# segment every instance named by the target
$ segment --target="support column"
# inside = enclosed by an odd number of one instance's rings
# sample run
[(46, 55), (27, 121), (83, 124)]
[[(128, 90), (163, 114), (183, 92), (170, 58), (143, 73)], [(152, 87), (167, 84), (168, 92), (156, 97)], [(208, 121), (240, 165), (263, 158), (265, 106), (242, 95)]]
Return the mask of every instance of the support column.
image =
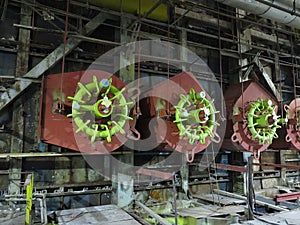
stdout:
[[(20, 43), (17, 55), (16, 70), (16, 76), (19, 77), (25, 75), (28, 71), (29, 54), (30, 48), (30, 35), (31, 31), (28, 29), (19, 28), (19, 33), (19, 39), (18, 37)], [(21, 13), (20, 24), (22, 25), (31, 26), (32, 16), (32, 11), (30, 7), (23, 3), (21, 7)]]
[[(11, 141), (11, 147), (10, 152), (13, 153), (22, 153), (24, 144), (23, 142), (24, 132), (24, 116), (23, 105), (19, 104), (21, 105), (15, 105), (14, 108), (15, 108), (13, 113), (12, 126), (13, 133)], [(13, 194), (20, 193), (20, 188), (21, 176), (20, 172), (22, 171), (22, 159), (14, 158), (12, 158), (8, 161), (10, 162), (9, 171), (9, 194)]]
[[(180, 56), (182, 61), (187, 61), (187, 50), (186, 52), (187, 44), (187, 34), (186, 30), (181, 30), (181, 38), (180, 36), (181, 40), (180, 39), (181, 43), (181, 44), (183, 48), (179, 48), (181, 49)], [(182, 64), (182, 71), (189, 71), (189, 68), (186, 68), (186, 64)]]
[[(115, 165), (111, 162), (112, 178), (112, 203), (122, 208), (126, 207), (133, 201), (133, 197), (134, 187), (133, 189), (134, 181), (134, 174), (130, 174), (130, 172), (126, 173), (126, 168), (127, 167), (121, 164)], [(120, 79), (127, 84), (135, 79), (135, 75), (134, 56), (128, 52), (121, 52), (119, 57), (116, 57), (120, 60), (114, 64), (120, 68), (121, 68), (119, 75)], [(129, 21), (121, 16), (121, 28), (120, 33), (116, 30), (116, 39), (122, 44), (126, 44), (128, 41), (128, 37), (127, 26)], [(124, 163), (130, 166), (134, 166), (134, 156), (133, 151), (129, 154), (120, 155), (117, 157), (119, 161)], [(131, 150), (124, 146), (122, 146), (122, 150)], [(124, 166), (125, 168), (120, 168), (120, 166)], [(124, 173), (119, 172), (124, 170)]]
[[(282, 186), (283, 186), (287, 185), (286, 174), (286, 169), (287, 168), (283, 167), (281, 169), (281, 179), (280, 181)], [(279, 151), (280, 153), (280, 164), (286, 164), (285, 157), (286, 159), (286, 151), (284, 150)]]
[[(130, 52), (121, 52), (120, 55), (120, 60), (118, 64), (116, 65), (119, 65), (121, 69), (120, 72), (120, 77), (123, 82), (128, 83), (134, 80), (135, 78), (135, 67), (134, 62), (135, 64), (135, 58), (134, 54), (130, 54)], [(131, 20), (130, 20), (126, 18), (121, 18), (121, 29), (119, 35), (119, 40), (116, 41), (120, 41), (121, 45), (123, 45), (129, 42), (130, 42), (128, 34), (127, 26), (131, 23)]]
[[(11, 146), (10, 153), (22, 153), (24, 149), (24, 144), (25, 118), (26, 116), (24, 110), (24, 106), (20, 102), (16, 102), (13, 107), (13, 113), (12, 126), (13, 134), (11, 140)], [(17, 55), (16, 70), (16, 77), (20, 77), (27, 73), (28, 69), (29, 54), (30, 46), (30, 30), (20, 28), (19, 33), (19, 41), (20, 43)], [(20, 187), (22, 167), (22, 159), (12, 158), (10, 160), (9, 173), (9, 194), (20, 193)], [(21, 7), (20, 24), (30, 26), (32, 17), (32, 11), (26, 4), (22, 4)]]

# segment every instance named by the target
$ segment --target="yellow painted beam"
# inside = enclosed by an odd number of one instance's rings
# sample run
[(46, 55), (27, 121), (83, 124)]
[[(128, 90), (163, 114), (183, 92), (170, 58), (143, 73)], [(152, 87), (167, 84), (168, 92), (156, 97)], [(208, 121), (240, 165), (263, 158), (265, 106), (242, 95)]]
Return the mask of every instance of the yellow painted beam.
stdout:
[[(140, 10), (140, 14), (143, 15), (147, 13), (159, 0), (121, 0), (123, 1), (117, 0), (80, 0), (88, 4), (95, 5), (105, 8), (108, 8), (113, 10), (120, 11), (137, 15), (139, 14), (139, 8)], [(169, 21), (168, 20), (168, 6), (165, 4), (160, 4), (154, 11), (149, 14), (147, 18), (165, 22)]]

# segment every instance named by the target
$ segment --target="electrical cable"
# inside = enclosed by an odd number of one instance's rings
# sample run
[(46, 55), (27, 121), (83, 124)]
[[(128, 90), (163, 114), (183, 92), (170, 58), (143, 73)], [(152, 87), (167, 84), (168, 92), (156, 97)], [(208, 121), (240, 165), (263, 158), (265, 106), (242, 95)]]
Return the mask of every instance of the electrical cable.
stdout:
[(296, 101), (297, 95), (296, 79), (295, 72), (295, 66), (294, 62), (295, 64), (294, 52), (293, 41), (293, 37), (291, 35), (291, 52), (292, 58), (291, 56), (292, 63), (292, 67), (293, 83), (293, 87), (295, 106), (295, 118), (297, 122), (298, 115), (297, 104), (297, 99)]
[(218, 34), (219, 40), (218, 38), (219, 52), (219, 65), (220, 83), (220, 91), (221, 109), (221, 119), (225, 118), (224, 113), (224, 105), (222, 93), (223, 93), (223, 80), (222, 59), (222, 46), (221, 35), (220, 18), (219, 11), (220, 13), (219, 4), (217, 1), (218, 17)]
[(237, 32), (238, 32), (237, 36), (238, 40), (238, 49), (240, 64), (241, 64), (239, 68), (239, 76), (241, 83), (241, 88), (242, 96), (241, 94), (242, 106), (242, 118), (245, 119), (245, 114), (244, 97), (244, 83), (242, 79), (242, 60), (241, 43), (241, 36), (240, 31), (241, 33), (241, 27), (240, 23), (241, 23), (239, 14), (236, 11), (237, 17), (236, 23), (237, 28)]
[(66, 3), (66, 12), (65, 25), (64, 38), (63, 49), (62, 64), (62, 68), (60, 84), (60, 89), (59, 110), (63, 109), (62, 108), (63, 102), (62, 103), (63, 87), (63, 82), (65, 67), (66, 49), (67, 40), (68, 26), (69, 8), (69, 0), (67, 0)]
[[(141, 33), (140, 35), (141, 29), (141, 11), (141, 0), (139, 0), (139, 5), (138, 22), (138, 29), (137, 33), (138, 43), (138, 66), (137, 71), (138, 74), (137, 85), (138, 90), (140, 86), (140, 73), (141, 69), (140, 62), (140, 58), (141, 52), (140, 54), (141, 48), (140, 44), (141, 40)], [(137, 96), (137, 101), (136, 105), (137, 109), (136, 108), (137, 117), (141, 114), (140, 107), (140, 99), (138, 94)]]
[[(278, 66), (276, 68), (276, 66), (274, 67), (278, 70), (275, 73), (279, 72), (279, 86), (280, 102), (281, 118), (283, 118), (283, 111), (284, 107), (283, 106), (282, 89), (282, 84), (280, 71), (279, 56), (279, 41), (278, 32), (276, 29), (276, 53), (277, 63), (275, 60), (275, 64), (276, 62)], [(278, 25), (276, 22), (276, 27), (277, 29)]]

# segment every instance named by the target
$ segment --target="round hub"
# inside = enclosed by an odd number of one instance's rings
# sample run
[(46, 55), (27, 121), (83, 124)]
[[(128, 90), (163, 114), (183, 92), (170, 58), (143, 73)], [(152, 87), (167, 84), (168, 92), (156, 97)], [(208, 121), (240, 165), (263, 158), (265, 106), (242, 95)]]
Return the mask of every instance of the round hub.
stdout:
[(105, 140), (110, 144), (112, 136), (118, 133), (125, 134), (123, 127), (128, 120), (132, 120), (132, 118), (128, 116), (128, 105), (134, 102), (127, 102), (123, 94), (125, 87), (121, 91), (112, 84), (112, 79), (103, 79), (99, 82), (94, 75), (92, 83), (84, 84), (78, 83), (79, 90), (77, 92), (74, 97), (69, 97), (67, 98), (73, 101), (72, 109), (72, 113), (67, 116), (72, 116), (78, 128), (75, 133), (77, 133), (81, 131), (91, 137), (91, 142), (94, 142), (98, 137), (101, 140)]
[(180, 100), (177, 106), (175, 106), (176, 111), (175, 118), (176, 118), (174, 122), (176, 123), (180, 133), (179, 135), (188, 139), (190, 144), (198, 143), (204, 145), (208, 144), (209, 139), (213, 141), (215, 136), (219, 137), (215, 132), (216, 128), (219, 124), (215, 120), (215, 114), (216, 112), (213, 105), (213, 102), (208, 100), (206, 97), (206, 93), (203, 91), (199, 93), (195, 93), (194, 89), (190, 89), (190, 93), (186, 95), (180, 95)]
[(249, 109), (247, 121), (249, 130), (253, 138), (257, 139), (259, 143), (259, 145), (264, 145), (265, 143), (270, 144), (272, 143), (273, 138), (277, 138), (278, 137), (276, 133), (277, 128), (281, 128), (280, 127), (277, 123), (278, 123), (278, 118), (276, 114), (276, 109), (275, 111), (276, 106), (272, 105), (272, 101), (268, 100), (265, 100), (259, 99), (255, 102), (251, 103), (250, 109)]

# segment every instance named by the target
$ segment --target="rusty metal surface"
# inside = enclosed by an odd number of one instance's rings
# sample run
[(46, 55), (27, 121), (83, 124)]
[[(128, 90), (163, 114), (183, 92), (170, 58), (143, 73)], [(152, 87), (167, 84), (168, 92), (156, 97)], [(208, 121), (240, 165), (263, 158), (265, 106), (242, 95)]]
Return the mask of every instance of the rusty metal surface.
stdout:
[(192, 217), (197, 218), (197, 219), (210, 217), (215, 216), (222, 216), (231, 215), (244, 212), (244, 206), (227, 206), (221, 207), (213, 205), (203, 205), (205, 206), (201, 206), (192, 208), (179, 209), (178, 211), (178, 215), (180, 216), (187, 217)]
[[(63, 77), (59, 74), (49, 75), (45, 78), (43, 98), (42, 105), (43, 103), (43, 108), (41, 130), (41, 139), (46, 143), (55, 145), (74, 150), (89, 153), (104, 153), (112, 151), (120, 147), (127, 139), (125, 136), (119, 134), (112, 136), (112, 140), (111, 143), (103, 142), (103, 144), (98, 141), (92, 144), (89, 137), (85, 133), (81, 132), (76, 134), (73, 130), (72, 119), (67, 117), (67, 114), (70, 114), (72, 109), (72, 102), (67, 99), (68, 96), (73, 96), (77, 88), (77, 84), (79, 81), (84, 84), (92, 82), (93, 75), (97, 76), (98, 80), (105, 78), (113, 78), (112, 84), (121, 90), (125, 85), (121, 80), (112, 74), (101, 71), (93, 70), (83, 71), (65, 73)], [(62, 99), (64, 108), (61, 112), (57, 111), (57, 105), (60, 101), (60, 82), (63, 78)], [(127, 123), (123, 129), (129, 133), (129, 124)], [(107, 151), (103, 151), (104, 147)]]
[(277, 202), (279, 202), (291, 200), (295, 200), (299, 198), (300, 198), (300, 192), (291, 192), (289, 193), (277, 194), (274, 196), (274, 200)]
[(235, 205), (246, 204), (246, 201), (230, 197), (220, 195), (216, 194), (196, 194), (192, 196), (194, 197), (211, 203), (218, 203), (222, 205)]
[(296, 98), (288, 105), (290, 106), (285, 106), (285, 109), (288, 115), (288, 124), (286, 128), (287, 134), (285, 138), (285, 139), (287, 142), (291, 142), (296, 149), (300, 150), (300, 141), (299, 118), (300, 103), (300, 98)]
[(276, 168), (286, 168), (291, 169), (300, 170), (300, 166), (298, 165), (282, 164), (265, 163), (253, 163), (253, 165), (260, 166), (266, 166)]
[[(154, 118), (157, 122), (156, 133), (157, 139), (167, 144), (175, 150), (183, 153), (187, 153), (193, 149), (195, 154), (207, 148), (211, 141), (209, 137), (206, 138), (205, 144), (201, 144), (191, 145), (188, 140), (183, 137), (179, 137), (179, 130), (177, 126), (174, 122), (175, 112), (175, 108), (171, 103), (157, 97), (151, 97), (154, 96), (165, 96), (167, 92), (167, 97), (171, 99), (173, 103), (174, 102), (179, 102), (180, 98), (180, 94), (184, 94), (188, 93), (192, 87), (196, 92), (206, 91), (204, 89), (192, 73), (188, 72), (183, 72), (167, 80), (162, 82), (152, 88), (149, 92), (145, 93), (145, 96), (152, 96), (145, 99), (142, 105), (145, 111), (149, 111), (148, 116)], [(156, 106), (160, 101), (165, 101), (165, 108), (158, 111)], [(180, 87), (179, 89), (175, 88), (170, 88), (170, 82), (178, 84)], [(143, 130), (143, 126), (147, 126), (145, 123), (138, 129)], [(161, 135), (165, 133), (166, 128), (166, 135)], [(211, 97), (206, 97), (209, 99)]]
[(173, 174), (168, 172), (164, 172), (156, 170), (152, 170), (143, 168), (141, 168), (136, 171), (137, 174), (141, 174), (151, 176), (157, 177), (165, 180), (172, 180), (173, 176)]
[(131, 216), (121, 209), (114, 205), (105, 205), (103, 206), (99, 206), (83, 208), (64, 210), (57, 212), (58, 224), (61, 225), (82, 225), (86, 224), (103, 225), (109, 224), (110, 225), (137, 225), (141, 224), (134, 220)]
[[(224, 94), (228, 120), (223, 144), (222, 145), (223, 148), (232, 151), (240, 151), (261, 152), (265, 150), (269, 145), (267, 142), (262, 145), (259, 144), (258, 140), (251, 137), (250, 132), (247, 126), (247, 112), (249, 109), (251, 102), (257, 101), (258, 98), (265, 99), (270, 99), (272, 103), (278, 106), (277, 100), (266, 90), (259, 83), (251, 81), (241, 83), (230, 86)], [(232, 140), (232, 136), (235, 132), (237, 141), (235, 144)]]
[[(271, 215), (266, 215), (260, 218), (266, 219), (268, 221), (281, 225), (295, 225), (299, 224), (300, 218), (300, 210), (298, 209), (293, 210), (288, 212), (275, 213)], [(252, 223), (255, 225), (256, 225), (256, 223)]]

